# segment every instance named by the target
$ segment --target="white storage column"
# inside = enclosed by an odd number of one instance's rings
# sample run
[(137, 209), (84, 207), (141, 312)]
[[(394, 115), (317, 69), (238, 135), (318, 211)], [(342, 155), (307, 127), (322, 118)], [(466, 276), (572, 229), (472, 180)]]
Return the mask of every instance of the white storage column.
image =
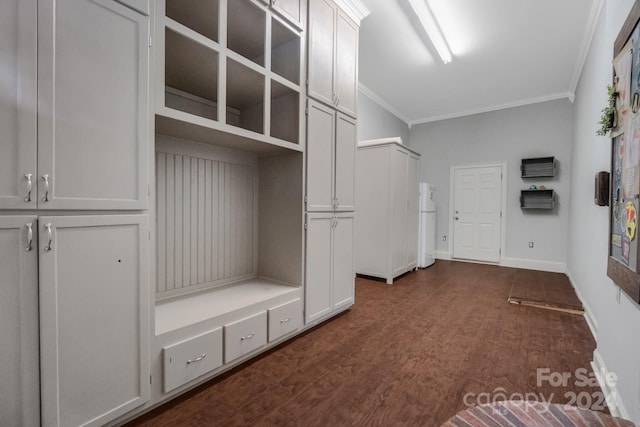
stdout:
[(402, 145), (400, 138), (386, 139), (360, 142), (357, 154), (356, 185), (356, 209), (358, 213), (356, 225), (356, 273), (386, 279), (387, 283), (393, 283), (393, 278), (417, 267), (418, 233), (418, 168), (420, 155)]

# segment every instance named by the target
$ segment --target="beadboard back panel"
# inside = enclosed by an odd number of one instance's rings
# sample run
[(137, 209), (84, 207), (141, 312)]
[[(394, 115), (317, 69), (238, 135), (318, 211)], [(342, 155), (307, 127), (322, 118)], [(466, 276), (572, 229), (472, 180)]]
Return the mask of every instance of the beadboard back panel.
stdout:
[(156, 292), (158, 299), (210, 287), (218, 286), (255, 276), (257, 271), (257, 165), (251, 157), (237, 156), (230, 150), (221, 150), (217, 147), (182, 141), (170, 143), (158, 141), (156, 151), (157, 259), (157, 279)]

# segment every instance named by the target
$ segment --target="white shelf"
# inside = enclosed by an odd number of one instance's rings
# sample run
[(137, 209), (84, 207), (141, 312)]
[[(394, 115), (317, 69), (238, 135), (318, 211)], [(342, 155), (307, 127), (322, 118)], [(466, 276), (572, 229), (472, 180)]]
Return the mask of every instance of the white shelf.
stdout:
[(216, 121), (167, 107), (156, 110), (156, 134), (164, 135), (209, 144), (252, 152), (261, 156), (266, 155), (283, 154), (287, 152), (304, 152), (304, 145), (278, 139), (230, 125), (223, 124)]
[(292, 285), (288, 285), (268, 279), (258, 277), (223, 287), (158, 303), (155, 310), (155, 319), (156, 335), (161, 335), (165, 333), (223, 315), (248, 306), (273, 299), (290, 293), (294, 294), (298, 292), (300, 288)]

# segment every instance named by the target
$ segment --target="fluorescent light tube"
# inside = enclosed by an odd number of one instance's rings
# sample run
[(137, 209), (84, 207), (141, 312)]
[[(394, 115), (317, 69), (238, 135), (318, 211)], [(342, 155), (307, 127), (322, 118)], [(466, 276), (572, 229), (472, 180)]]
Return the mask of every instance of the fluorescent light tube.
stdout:
[(431, 10), (425, 0), (408, 0), (409, 3), (428, 35), (442, 60), (445, 64), (452, 61), (452, 56), (445, 38), (440, 29), (440, 27), (435, 18)]

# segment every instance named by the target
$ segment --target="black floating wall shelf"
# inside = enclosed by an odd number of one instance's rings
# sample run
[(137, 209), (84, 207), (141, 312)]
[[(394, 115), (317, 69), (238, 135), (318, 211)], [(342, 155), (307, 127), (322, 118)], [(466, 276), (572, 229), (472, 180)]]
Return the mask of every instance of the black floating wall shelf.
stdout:
[(538, 158), (521, 159), (521, 177), (525, 178), (550, 177), (554, 177), (556, 173), (556, 162), (554, 157), (542, 157)]
[(549, 210), (554, 208), (555, 204), (555, 194), (554, 190), (548, 189), (542, 190), (522, 190), (520, 198), (520, 207), (524, 209), (545, 209)]

